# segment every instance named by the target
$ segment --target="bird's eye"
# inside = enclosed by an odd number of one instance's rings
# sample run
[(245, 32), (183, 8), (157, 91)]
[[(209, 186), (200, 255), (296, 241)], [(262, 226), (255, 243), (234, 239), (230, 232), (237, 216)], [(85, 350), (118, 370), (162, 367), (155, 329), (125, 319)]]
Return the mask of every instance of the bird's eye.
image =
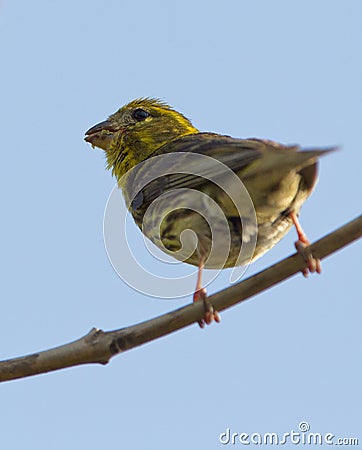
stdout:
[(140, 108), (138, 108), (133, 111), (132, 115), (135, 120), (139, 122), (145, 120), (148, 116), (149, 118), (149, 113), (146, 111)]

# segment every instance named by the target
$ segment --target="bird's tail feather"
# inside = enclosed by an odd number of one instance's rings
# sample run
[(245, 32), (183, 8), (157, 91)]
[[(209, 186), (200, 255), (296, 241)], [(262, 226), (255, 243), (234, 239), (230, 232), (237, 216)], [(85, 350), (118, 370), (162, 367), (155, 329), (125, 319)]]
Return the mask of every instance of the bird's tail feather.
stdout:
[(299, 170), (313, 164), (321, 157), (338, 149), (335, 147), (328, 147), (330, 148), (318, 149), (311, 149), (300, 151), (281, 150), (265, 152), (263, 156), (253, 164), (250, 165), (250, 168), (243, 173), (243, 178), (245, 179), (249, 177), (260, 176), (260, 175), (265, 176), (274, 172), (287, 172), (291, 170)]

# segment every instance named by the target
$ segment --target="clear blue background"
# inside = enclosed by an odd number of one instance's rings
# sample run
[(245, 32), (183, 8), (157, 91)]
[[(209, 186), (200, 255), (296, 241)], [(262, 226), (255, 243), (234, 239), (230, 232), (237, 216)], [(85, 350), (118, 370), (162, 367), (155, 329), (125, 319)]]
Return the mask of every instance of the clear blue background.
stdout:
[[(95, 326), (107, 330), (130, 325), (181, 306), (190, 300), (153, 300), (132, 290), (115, 275), (104, 250), (102, 231), (103, 210), (114, 181), (104, 168), (104, 155), (83, 142), (84, 131), (132, 99), (141, 96), (159, 96), (192, 119), (197, 128), (243, 137), (256, 136), (306, 146), (342, 145), (342, 151), (322, 159), (318, 188), (303, 208), (301, 220), (312, 241), (316, 240), (359, 214), (361, 200), (362, 132), (362, 4), (359, 0), (249, 1), (210, 2), (122, 1), (3, 1), (0, 5), (1, 97), (1, 279), (1, 360), (69, 342)], [(361, 386), (361, 244), (356, 242), (323, 262), (323, 275), (308, 278), (297, 276), (222, 314), (222, 323), (202, 331), (193, 326), (114, 358), (108, 366), (83, 366), (0, 385), (1, 420), (0, 425), (1, 447), (7, 450), (92, 449), (223, 449), (218, 439), (228, 426), (234, 432), (286, 432), (297, 429), (299, 421), (308, 420), (313, 432), (331, 432), (340, 437), (362, 437)], [(249, 275), (293, 253), (294, 231), (249, 269)], [(226, 287), (226, 278), (219, 277), (210, 292)]]

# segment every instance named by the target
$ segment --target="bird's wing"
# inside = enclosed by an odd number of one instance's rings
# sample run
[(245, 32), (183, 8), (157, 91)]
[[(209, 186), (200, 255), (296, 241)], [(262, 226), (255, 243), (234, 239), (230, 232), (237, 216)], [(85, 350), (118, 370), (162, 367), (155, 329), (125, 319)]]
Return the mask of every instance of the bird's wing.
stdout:
[[(273, 171), (293, 168), (304, 167), (313, 162), (324, 152), (320, 149), (301, 153), (298, 146), (284, 146), (274, 142), (255, 139), (237, 139), (210, 133), (199, 133), (182, 137), (167, 144), (160, 149), (149, 159), (134, 169), (127, 182), (129, 189), (131, 185), (137, 196), (131, 195), (135, 199), (134, 206), (138, 204), (144, 207), (151, 204), (154, 200), (164, 192), (179, 189), (201, 189), (206, 183), (211, 181), (216, 182), (227, 174), (228, 169), (236, 173), (243, 179), (262, 175), (266, 176)], [(149, 181), (145, 182), (146, 173)]]
[[(143, 206), (151, 204), (158, 196), (167, 191), (179, 189), (199, 189), (207, 182), (214, 181), (226, 174), (228, 168), (235, 172), (239, 172), (263, 156), (259, 149), (260, 143), (253, 140), (241, 140), (209, 133), (198, 133), (200, 134), (182, 137), (164, 146), (150, 158), (133, 169), (127, 181), (128, 190), (142, 191), (142, 195), (138, 195), (136, 203), (140, 203), (141, 196)], [(151, 181), (145, 183), (146, 178)], [(137, 186), (142, 186), (140, 190)]]

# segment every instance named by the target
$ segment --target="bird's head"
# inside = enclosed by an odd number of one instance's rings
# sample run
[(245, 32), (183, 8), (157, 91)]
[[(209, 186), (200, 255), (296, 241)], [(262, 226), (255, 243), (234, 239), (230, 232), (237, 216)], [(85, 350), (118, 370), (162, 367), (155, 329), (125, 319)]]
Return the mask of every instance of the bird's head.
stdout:
[(176, 138), (186, 135), (199, 132), (187, 118), (159, 100), (147, 98), (142, 98), (133, 101), (119, 109), (106, 120), (89, 129), (86, 133), (85, 141), (106, 151), (107, 166), (118, 179), (130, 169), (153, 154), (164, 145)]

